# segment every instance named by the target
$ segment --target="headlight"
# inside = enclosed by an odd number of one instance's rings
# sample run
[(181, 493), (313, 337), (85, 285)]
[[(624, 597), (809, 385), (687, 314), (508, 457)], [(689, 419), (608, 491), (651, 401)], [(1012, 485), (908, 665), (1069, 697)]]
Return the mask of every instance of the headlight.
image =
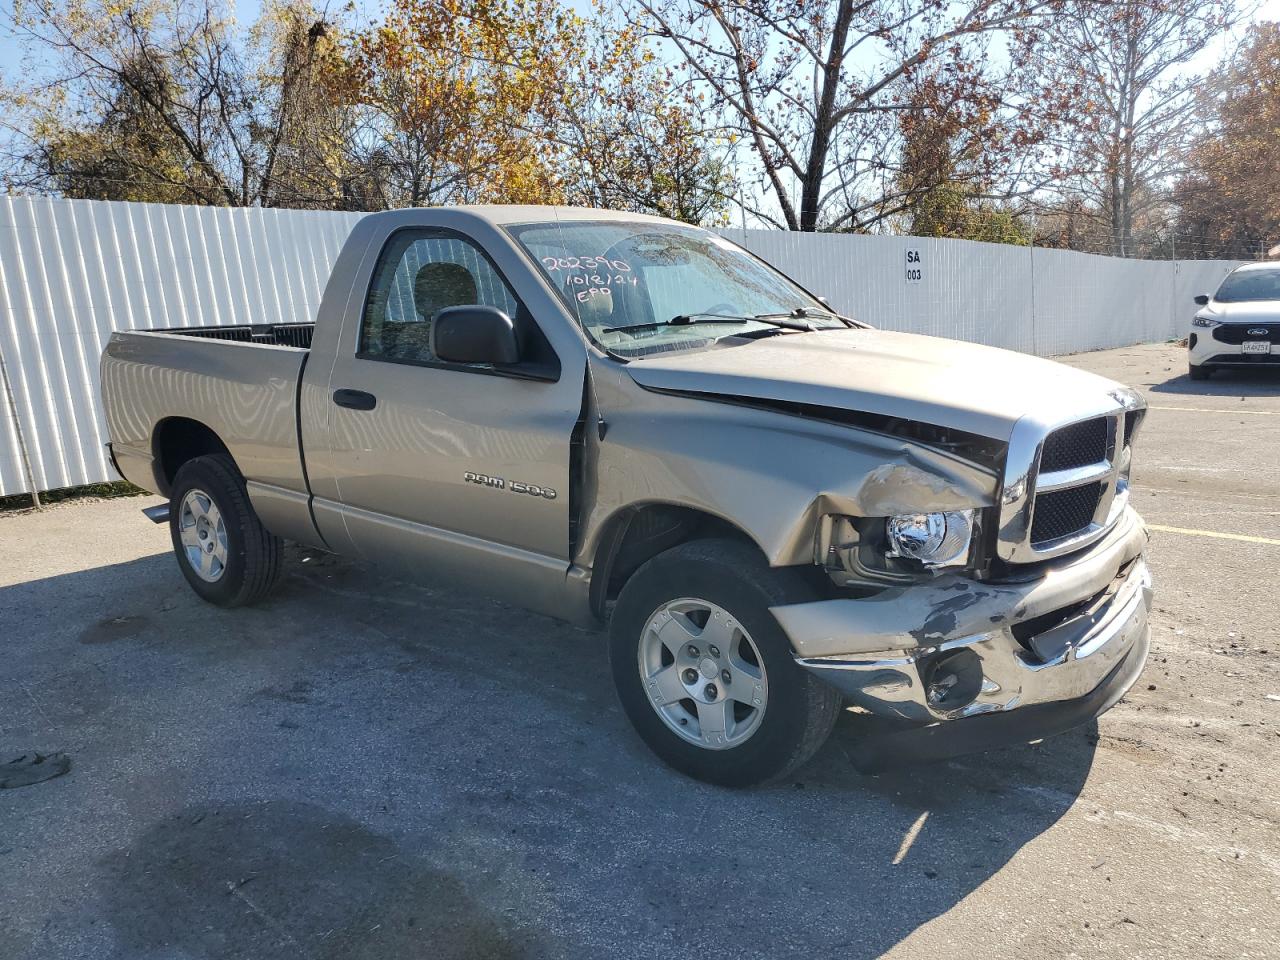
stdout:
[(1206, 328), (1218, 325), (1219, 321), (1210, 317), (1200, 316), (1195, 316), (1192, 321), (1192, 325), (1196, 327), (1202, 327)]
[(930, 567), (962, 565), (967, 561), (973, 530), (973, 511), (911, 514), (891, 517), (886, 520), (885, 532), (890, 549), (887, 556), (909, 558)]

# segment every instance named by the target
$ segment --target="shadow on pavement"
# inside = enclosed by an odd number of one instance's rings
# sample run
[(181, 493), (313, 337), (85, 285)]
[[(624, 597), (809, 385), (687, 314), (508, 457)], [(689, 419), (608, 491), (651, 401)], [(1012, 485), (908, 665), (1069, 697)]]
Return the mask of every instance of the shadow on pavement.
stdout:
[(871, 778), (856, 774), (847, 758), (862, 718), (847, 714), (820, 755), (789, 783), (738, 793), (689, 781), (658, 764), (633, 735), (614, 699), (602, 636), (473, 597), (387, 580), (373, 568), (292, 550), (291, 574), (278, 595), (256, 609), (223, 611), (196, 601), (167, 555), (0, 589), (0, 635), (17, 637), (0, 678), (0, 697), (20, 677), (39, 709), (0, 728), (3, 746), (68, 748), (75, 756), (70, 775), (7, 796), (0, 888), (18, 893), (8, 911), (21, 956), (46, 954), (55, 931), (123, 957), (440, 957), (879, 956), (928, 921), (945, 913), (1056, 822), (1075, 802), (1093, 763), (1096, 727), (1045, 743)]
[(1261, 367), (1247, 368), (1221, 368), (1214, 370), (1209, 380), (1193, 381), (1186, 373), (1153, 385), (1149, 388), (1152, 392), (1198, 396), (1239, 398), (1243, 396), (1274, 397), (1280, 390), (1280, 365), (1272, 368)]

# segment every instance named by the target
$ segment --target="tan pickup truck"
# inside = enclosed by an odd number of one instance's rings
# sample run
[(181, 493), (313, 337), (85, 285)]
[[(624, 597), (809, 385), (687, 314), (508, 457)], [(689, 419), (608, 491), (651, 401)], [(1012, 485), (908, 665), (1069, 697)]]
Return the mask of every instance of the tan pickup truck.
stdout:
[(875, 330), (834, 313), (824, 301), (719, 235), (659, 218), (567, 208), (478, 207), (395, 211), (361, 218), (338, 257), (316, 317), (285, 325), (171, 329), (115, 334), (102, 357), (102, 380), (114, 461), (122, 476), (169, 499), (151, 518), (169, 523), (180, 570), (202, 598), (227, 606), (255, 602), (281, 577), (284, 539), (389, 566), (400, 575), (456, 584), (575, 624), (608, 624), (612, 672), (624, 711), (653, 752), (680, 771), (719, 784), (744, 785), (784, 776), (815, 753), (845, 706), (893, 720), (850, 746), (857, 763), (869, 770), (1041, 738), (1094, 718), (1133, 684), (1148, 654), (1150, 590), (1143, 523), (1127, 502), (1131, 449), (1145, 406), (1129, 388), (1049, 361), (961, 342)]

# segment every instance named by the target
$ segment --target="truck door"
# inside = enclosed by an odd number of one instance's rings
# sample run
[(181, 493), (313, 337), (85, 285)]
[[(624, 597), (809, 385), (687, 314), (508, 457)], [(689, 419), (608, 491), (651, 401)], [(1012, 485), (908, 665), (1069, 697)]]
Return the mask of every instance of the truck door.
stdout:
[[(579, 340), (576, 350), (556, 349), (525, 301), (547, 297), (510, 249), (499, 250), (507, 271), (472, 236), (457, 229), (408, 227), (392, 230), (380, 245), (376, 237), (353, 288), (322, 402), (328, 404), (325, 451), (310, 458), (317, 522), (329, 545), (341, 551), (344, 546), (373, 561), (391, 561), (418, 578), (451, 580), (535, 609), (558, 612), (570, 561), (570, 446), (582, 405), (586, 353)], [(431, 324), (443, 308), (475, 304), (497, 307), (513, 318), (521, 339), (521, 362), (508, 368), (444, 362), (432, 353)], [(525, 295), (507, 278), (514, 273)]]

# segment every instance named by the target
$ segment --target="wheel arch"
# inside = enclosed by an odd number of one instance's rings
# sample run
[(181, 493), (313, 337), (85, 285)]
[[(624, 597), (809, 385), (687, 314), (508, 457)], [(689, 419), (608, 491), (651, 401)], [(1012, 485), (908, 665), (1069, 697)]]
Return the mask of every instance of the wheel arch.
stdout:
[(173, 481), (179, 469), (186, 463), (199, 456), (220, 454), (235, 462), (223, 440), (212, 428), (196, 419), (180, 416), (166, 417), (158, 422), (152, 434), (152, 451), (156, 483), (162, 495), (169, 496)]
[(693, 540), (716, 538), (739, 541), (751, 547), (764, 559), (764, 551), (751, 535), (732, 521), (704, 510), (664, 501), (651, 501), (620, 508), (604, 522), (593, 558), (590, 594), (590, 604), (593, 615), (603, 620), (610, 601), (614, 600), (627, 581), (646, 561), (671, 548)]

